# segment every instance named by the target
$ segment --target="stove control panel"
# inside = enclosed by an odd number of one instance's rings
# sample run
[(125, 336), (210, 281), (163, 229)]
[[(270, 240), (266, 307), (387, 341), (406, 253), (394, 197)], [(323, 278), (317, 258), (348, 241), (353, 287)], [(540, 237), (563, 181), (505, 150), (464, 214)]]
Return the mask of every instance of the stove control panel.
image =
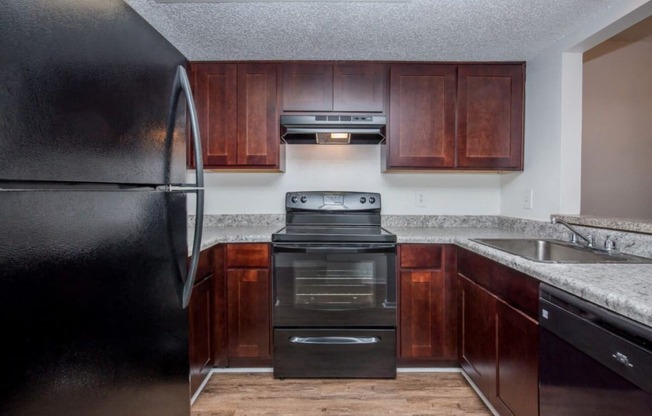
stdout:
[(304, 192), (288, 192), (286, 195), (286, 210), (291, 211), (376, 211), (380, 211), (381, 205), (381, 198), (379, 193), (359, 192), (342, 192), (320, 191), (306, 191)]

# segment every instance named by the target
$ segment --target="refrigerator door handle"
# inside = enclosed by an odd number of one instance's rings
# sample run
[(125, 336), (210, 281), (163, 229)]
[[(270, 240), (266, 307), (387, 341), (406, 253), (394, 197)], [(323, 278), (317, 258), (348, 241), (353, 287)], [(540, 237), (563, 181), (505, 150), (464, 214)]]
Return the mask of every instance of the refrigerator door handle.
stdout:
[(168, 128), (169, 133), (174, 130), (175, 116), (180, 94), (184, 93), (189, 113), (191, 128), (196, 169), (195, 170), (195, 184), (184, 187), (186, 192), (192, 192), (196, 193), (195, 227), (194, 232), (192, 253), (186, 280), (183, 287), (182, 300), (182, 304), (184, 309), (189, 306), (198, 266), (201, 247), (204, 205), (204, 186), (203, 163), (201, 141), (197, 113), (191, 88), (187, 73), (183, 66), (178, 66), (176, 76), (174, 81), (170, 117)]

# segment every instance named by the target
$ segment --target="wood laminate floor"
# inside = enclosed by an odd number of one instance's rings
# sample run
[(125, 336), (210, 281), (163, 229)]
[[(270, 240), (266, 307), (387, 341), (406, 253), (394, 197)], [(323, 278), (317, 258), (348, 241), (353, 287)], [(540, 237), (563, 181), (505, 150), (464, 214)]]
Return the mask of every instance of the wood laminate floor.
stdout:
[(396, 380), (363, 380), (321, 379), (299, 380), (294, 379), (276, 380), (271, 373), (245, 374), (225, 374), (217, 373), (212, 376), (192, 408), (192, 416), (254, 416), (265, 415), (304, 416), (363, 415), (367, 416), (394, 415), (412, 416), (449, 415), (491, 416), (491, 414), (460, 373), (399, 373)]

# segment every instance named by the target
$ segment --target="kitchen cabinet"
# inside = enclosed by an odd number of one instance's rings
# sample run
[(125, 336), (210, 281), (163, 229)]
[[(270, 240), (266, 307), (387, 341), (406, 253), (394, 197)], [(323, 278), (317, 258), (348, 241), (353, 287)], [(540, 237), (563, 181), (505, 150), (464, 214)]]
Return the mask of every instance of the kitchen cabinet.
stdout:
[[(191, 63), (191, 79), (200, 127), (204, 168), (210, 169), (284, 170), (284, 146), (280, 146), (280, 129), (278, 121), (279, 95), (277, 89), (279, 72), (277, 64), (248, 62), (250, 63)], [(194, 168), (194, 161), (189, 150), (189, 165)]]
[(522, 170), (523, 166), (524, 69), (523, 65), (495, 65), (460, 65), (458, 70), (457, 111), (457, 166), (461, 168), (480, 169)]
[(390, 104), (387, 145), (382, 147), (384, 170), (523, 170), (524, 64), (420, 64), (398, 63), (390, 66)]
[(233, 366), (271, 366), (271, 292), (270, 253), (268, 244), (227, 244), (225, 261), (226, 273), (226, 317), (228, 328), (228, 365)]
[(283, 64), (283, 112), (383, 112), (385, 100), (386, 68), (384, 64), (374, 63), (312, 63), (289, 63)]
[(496, 299), (487, 290), (467, 279), (460, 277), (458, 281), (458, 302), (461, 312), (459, 317), (460, 329), (459, 361), (461, 366), (487, 398), (495, 397), (496, 373), (496, 356), (495, 337), (496, 315)]
[(455, 160), (455, 121), (456, 65), (404, 64), (395, 64), (390, 66), (390, 91), (388, 144), (382, 148), (388, 152), (384, 157), (387, 169), (414, 169), (453, 168)]
[(212, 249), (201, 251), (196, 281), (191, 297), (188, 309), (189, 329), (189, 353), (191, 394), (195, 393), (209, 373), (214, 364), (214, 296), (213, 292), (214, 276)]
[(399, 249), (399, 361), (399, 365), (455, 365), (457, 361), (457, 316), (455, 286), (455, 250), (454, 246), (426, 244), (400, 244)]
[(508, 416), (538, 416), (538, 282), (533, 278), (481, 256), (463, 249), (458, 249), (458, 304), (460, 328), (458, 335), (459, 361), (464, 370), (501, 415)]

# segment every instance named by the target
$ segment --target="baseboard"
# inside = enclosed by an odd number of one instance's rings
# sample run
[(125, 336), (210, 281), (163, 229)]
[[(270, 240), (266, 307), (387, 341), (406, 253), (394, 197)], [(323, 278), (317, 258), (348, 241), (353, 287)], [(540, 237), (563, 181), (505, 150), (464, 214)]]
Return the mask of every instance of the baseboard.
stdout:
[(238, 367), (236, 368), (214, 368), (211, 370), (211, 374), (214, 373), (272, 373), (274, 368), (268, 367)]
[(460, 369), (461, 374), (463, 375), (466, 380), (476, 393), (483, 402), (492, 413), (495, 416), (501, 416), (480, 390), (475, 383), (474, 383), (463, 369)]
[(397, 373), (458, 373), (462, 371), (460, 367), (405, 367), (401, 368), (397, 368)]

